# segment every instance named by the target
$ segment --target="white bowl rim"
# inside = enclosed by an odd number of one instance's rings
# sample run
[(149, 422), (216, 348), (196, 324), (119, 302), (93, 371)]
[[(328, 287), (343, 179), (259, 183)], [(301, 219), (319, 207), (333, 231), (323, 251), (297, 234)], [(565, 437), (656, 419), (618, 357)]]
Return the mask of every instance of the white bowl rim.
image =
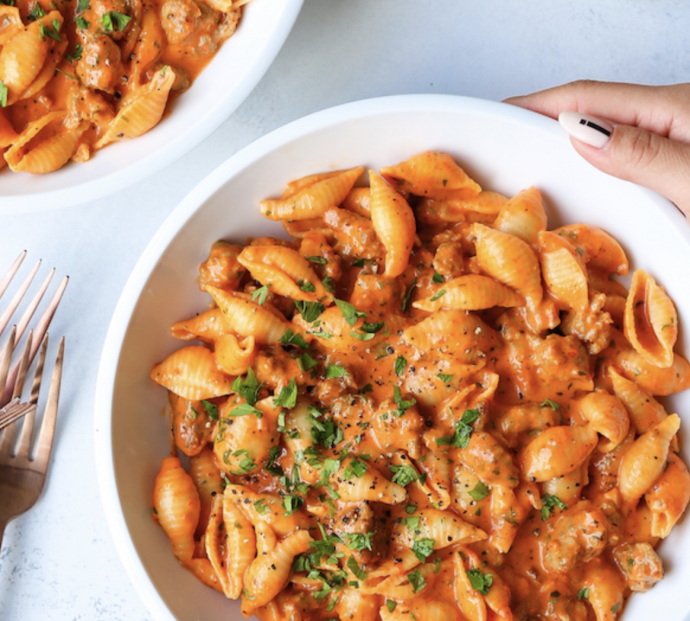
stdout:
[[(117, 304), (106, 336), (98, 372), (95, 397), (95, 453), (98, 481), (107, 522), (120, 557), (132, 582), (156, 621), (176, 621), (150, 580), (131, 539), (120, 503), (113, 464), (111, 419), (113, 395), (120, 352), (135, 307), (153, 270), (170, 243), (196, 211), (223, 185), (240, 172), (270, 152), (295, 139), (338, 123), (384, 113), (463, 111), (501, 116), (515, 122), (532, 126), (537, 130), (564, 138), (564, 132), (556, 121), (527, 110), (498, 102), (453, 95), (416, 94), (388, 96), (357, 101), (325, 109), (294, 121), (263, 136), (228, 159), (198, 184), (170, 214), (144, 250), (125, 285)], [(639, 191), (658, 208), (658, 215), (669, 220), (690, 247), (690, 228), (679, 210), (669, 201), (652, 191), (640, 187)]]
[(304, 0), (284, 0), (282, 17), (278, 22), (272, 36), (256, 57), (252, 69), (247, 71), (236, 87), (218, 106), (192, 126), (169, 141), (164, 149), (159, 149), (137, 163), (77, 185), (43, 192), (11, 196), (0, 196), (0, 214), (24, 213), (50, 210), (71, 206), (98, 199), (124, 189), (160, 171), (196, 147), (235, 112), (262, 79), (277, 56), (296, 22)]

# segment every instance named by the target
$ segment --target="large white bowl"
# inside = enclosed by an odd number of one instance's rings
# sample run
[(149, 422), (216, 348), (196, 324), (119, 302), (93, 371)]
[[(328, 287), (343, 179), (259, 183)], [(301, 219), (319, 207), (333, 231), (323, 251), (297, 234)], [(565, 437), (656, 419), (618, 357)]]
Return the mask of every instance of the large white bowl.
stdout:
[(70, 163), (58, 171), (44, 175), (11, 172), (6, 169), (0, 173), (0, 214), (20, 211), (37, 211), (77, 204), (98, 198), (142, 180), (176, 160), (207, 137), (243, 102), (266, 72), (282, 47), (298, 16), (304, 0), (258, 0), (247, 5), (237, 31), (222, 47), (189, 90), (175, 101), (171, 113), (149, 132), (138, 138), (111, 145), (95, 154), (89, 162), (79, 164)]
[[(601, 174), (579, 158), (555, 121), (503, 104), (457, 97), (420, 95), (384, 98), (353, 103), (323, 111), (290, 124), (253, 143), (214, 171), (173, 211), (140, 258), (119, 300), (105, 343), (96, 392), (96, 453), (101, 492), (115, 544), (136, 587), (156, 620), (241, 619), (239, 606), (200, 584), (174, 560), (167, 537), (150, 517), (151, 489), (162, 458), (169, 454), (168, 423), (163, 415), (165, 392), (148, 379), (149, 367), (180, 346), (169, 336), (168, 325), (203, 309), (209, 301), (194, 284), (198, 266), (218, 237), (243, 242), (248, 235), (281, 235), (283, 228), (260, 217), (257, 206), (260, 199), (276, 196), (288, 180), (314, 172), (363, 165), (374, 168), (395, 163), (426, 149), (450, 152), (482, 186), (510, 195), (533, 184), (542, 190), (548, 209), (550, 226), (581, 221), (603, 227), (622, 241), (634, 267), (644, 267), (665, 286), (678, 306), (682, 326), (690, 319), (690, 287), (686, 284), (690, 256), (690, 227), (670, 203), (646, 190)], [(690, 578), (690, 522), (686, 519), (660, 547), (668, 572), (666, 578), (647, 594), (633, 597), (623, 617), (628, 621), (663, 618), (667, 621), (681, 621), (690, 608), (687, 585)], [(690, 393), (667, 400), (671, 410), (690, 410)], [(688, 331), (684, 331), (681, 348), (690, 352)], [(690, 425), (686, 422), (681, 430), (687, 448)]]

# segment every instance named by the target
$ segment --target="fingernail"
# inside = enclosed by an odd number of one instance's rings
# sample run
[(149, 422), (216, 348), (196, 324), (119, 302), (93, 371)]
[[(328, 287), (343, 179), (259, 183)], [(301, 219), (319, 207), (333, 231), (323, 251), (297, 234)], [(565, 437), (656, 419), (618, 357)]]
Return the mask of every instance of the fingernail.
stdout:
[(599, 148), (603, 148), (609, 141), (614, 128), (609, 122), (589, 115), (571, 111), (564, 111), (559, 114), (559, 122), (564, 129), (573, 137), (593, 147)]

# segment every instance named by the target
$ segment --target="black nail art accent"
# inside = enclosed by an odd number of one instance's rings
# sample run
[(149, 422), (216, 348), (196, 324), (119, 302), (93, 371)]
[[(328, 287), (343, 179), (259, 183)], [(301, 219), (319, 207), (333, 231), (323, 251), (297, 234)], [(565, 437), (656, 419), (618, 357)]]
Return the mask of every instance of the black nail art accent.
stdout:
[[(598, 131), (608, 137), (608, 136), (612, 135), (610, 131), (590, 121), (586, 121), (586, 126), (594, 129)], [(580, 123), (585, 125), (585, 119), (581, 119)]]

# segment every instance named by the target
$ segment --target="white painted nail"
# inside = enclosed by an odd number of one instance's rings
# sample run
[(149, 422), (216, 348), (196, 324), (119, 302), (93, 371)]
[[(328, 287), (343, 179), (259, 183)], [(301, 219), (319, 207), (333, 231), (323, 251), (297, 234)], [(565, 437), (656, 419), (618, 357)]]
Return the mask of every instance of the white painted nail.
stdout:
[(589, 115), (571, 111), (564, 111), (559, 114), (559, 122), (564, 129), (573, 137), (593, 147), (599, 148), (603, 148), (609, 141), (614, 128), (609, 122)]

